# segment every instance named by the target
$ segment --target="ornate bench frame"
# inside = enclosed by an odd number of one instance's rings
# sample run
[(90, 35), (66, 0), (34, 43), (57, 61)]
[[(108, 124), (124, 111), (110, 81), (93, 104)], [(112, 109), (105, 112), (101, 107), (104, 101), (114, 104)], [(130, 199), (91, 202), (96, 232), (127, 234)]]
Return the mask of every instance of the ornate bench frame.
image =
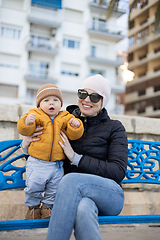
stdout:
[[(160, 142), (155, 142), (139, 140), (128, 140), (128, 168), (126, 172), (126, 178), (121, 182), (124, 184), (142, 183), (151, 184), (160, 184)], [(25, 171), (25, 166), (21, 167), (16, 166), (11, 164), (19, 159), (24, 158), (24, 153), (13, 157), (13, 155), (20, 147), (22, 140), (18, 139), (16, 140), (9, 140), (0, 142), (0, 153), (3, 153), (0, 156), (0, 190), (3, 190), (19, 188), (25, 188), (25, 180), (23, 179), (23, 175)], [(121, 215), (119, 216), (99, 216), (99, 224), (119, 224), (142, 223), (160, 223), (160, 215)], [(16, 220), (0, 221), (0, 231), (9, 230), (25, 229), (42, 228), (47, 228), (49, 223), (49, 219), (39, 219), (35, 220)], [(14, 172), (10, 175), (6, 173)]]

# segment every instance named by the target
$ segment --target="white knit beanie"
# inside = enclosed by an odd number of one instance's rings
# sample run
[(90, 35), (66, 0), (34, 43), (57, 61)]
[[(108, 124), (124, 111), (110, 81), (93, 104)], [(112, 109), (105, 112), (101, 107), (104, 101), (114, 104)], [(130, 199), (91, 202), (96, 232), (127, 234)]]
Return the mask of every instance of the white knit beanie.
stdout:
[(111, 91), (111, 88), (109, 80), (103, 77), (102, 75), (98, 74), (97, 75), (91, 76), (87, 78), (82, 82), (81, 89), (90, 89), (94, 91), (103, 97), (103, 101), (102, 108), (106, 106), (109, 100)]

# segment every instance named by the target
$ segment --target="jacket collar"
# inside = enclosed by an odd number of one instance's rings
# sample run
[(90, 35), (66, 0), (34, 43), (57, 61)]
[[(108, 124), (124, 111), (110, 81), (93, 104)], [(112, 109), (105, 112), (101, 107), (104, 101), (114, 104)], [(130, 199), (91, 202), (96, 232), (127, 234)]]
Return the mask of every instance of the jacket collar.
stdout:
[(76, 117), (80, 118), (81, 120), (86, 119), (88, 120), (86, 121), (99, 121), (108, 120), (109, 122), (110, 118), (111, 117), (109, 117), (106, 109), (105, 108), (101, 109), (100, 113), (96, 116), (92, 117), (81, 117), (80, 115), (81, 113), (79, 107), (76, 105), (71, 105), (67, 107), (67, 111), (72, 114)]

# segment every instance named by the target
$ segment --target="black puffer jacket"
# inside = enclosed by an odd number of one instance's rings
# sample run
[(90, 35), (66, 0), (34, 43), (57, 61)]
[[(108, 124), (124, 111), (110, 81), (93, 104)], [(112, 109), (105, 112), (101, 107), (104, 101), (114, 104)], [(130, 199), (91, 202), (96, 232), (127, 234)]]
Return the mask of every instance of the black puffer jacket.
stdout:
[(108, 115), (106, 109), (103, 108), (97, 116), (93, 117), (81, 117), (79, 108), (74, 105), (68, 107), (67, 110), (71, 113), (77, 117), (81, 119), (84, 125), (84, 132), (83, 136), (79, 139), (75, 141), (71, 141), (71, 144), (75, 152), (83, 155), (79, 163), (78, 167), (71, 165), (68, 159), (64, 160), (64, 168), (65, 174), (72, 172), (77, 172), (93, 174), (112, 179), (119, 183), (124, 179), (126, 170), (128, 158), (128, 146), (127, 137), (125, 129), (121, 123), (117, 120), (111, 120)]

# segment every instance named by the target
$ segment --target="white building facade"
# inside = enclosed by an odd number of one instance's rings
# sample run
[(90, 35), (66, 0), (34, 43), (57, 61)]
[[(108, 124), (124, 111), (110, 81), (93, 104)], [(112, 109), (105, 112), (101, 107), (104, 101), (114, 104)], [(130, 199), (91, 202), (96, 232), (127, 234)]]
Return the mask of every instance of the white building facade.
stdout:
[(77, 104), (77, 89), (80, 88), (82, 81), (87, 77), (99, 73), (110, 80), (112, 91), (110, 100), (106, 108), (111, 113), (123, 114), (123, 106), (119, 105), (118, 98), (119, 94), (123, 93), (125, 88), (123, 81), (118, 78), (118, 67), (124, 63), (117, 59), (116, 44), (125, 37), (125, 30), (116, 25), (117, 18), (124, 14), (126, 10), (120, 9), (114, 12), (107, 22), (106, 17), (107, 0), (103, 5), (99, 6), (98, 1), (94, 0), (46, 0), (0, 0), (0, 103), (21, 103), (35, 105), (35, 99), (37, 90), (45, 83), (55, 83), (62, 91), (64, 102), (63, 110), (68, 104)]

